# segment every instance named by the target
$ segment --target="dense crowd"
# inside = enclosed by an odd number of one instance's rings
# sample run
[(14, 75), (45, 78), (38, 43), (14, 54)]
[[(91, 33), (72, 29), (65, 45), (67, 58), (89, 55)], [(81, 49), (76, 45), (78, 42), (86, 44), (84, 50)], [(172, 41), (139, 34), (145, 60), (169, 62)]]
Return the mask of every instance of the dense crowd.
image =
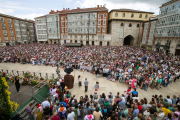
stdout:
[[(153, 94), (152, 99), (148, 100), (145, 98), (139, 99), (137, 90), (131, 90), (130, 86), (122, 95), (118, 92), (115, 96), (110, 91), (108, 96), (104, 94), (106, 93), (102, 93), (99, 97), (96, 91), (88, 97), (88, 95), (82, 96), (77, 100), (76, 96), (71, 94), (69, 91), (65, 90), (62, 93), (62, 86), (57, 85), (49, 90), (51, 95), (51, 99), (46, 99), (40, 104), (37, 103), (33, 111), (30, 104), (26, 109), (27, 113), (31, 120), (88, 120), (179, 120), (180, 116), (180, 96), (176, 97), (174, 94), (172, 99), (170, 96), (154, 95)], [(59, 84), (64, 84), (64, 80), (59, 80), (62, 82)]]
[[(0, 62), (11, 62), (15, 63), (18, 62), (24, 64), (26, 63), (34, 65), (42, 65), (63, 66), (67, 66), (72, 67), (76, 69), (83, 70), (87, 70), (87, 71), (97, 75), (102, 75), (109, 80), (113, 81), (118, 80), (119, 82), (123, 82), (127, 84), (133, 88), (139, 87), (147, 91), (147, 87), (154, 89), (155, 88), (159, 89), (159, 88), (168, 86), (174, 81), (179, 78), (180, 74), (179, 69), (180, 61), (178, 57), (171, 55), (167, 55), (163, 53), (151, 51), (133, 47), (125, 46), (120, 47), (106, 46), (93, 46), (73, 47), (69, 47), (61, 46), (50, 44), (43, 44), (33, 43), (31, 44), (23, 44), (15, 46), (8, 46), (0, 48)], [(82, 69), (81, 66), (89, 66), (93, 69)], [(59, 69), (57, 69), (57, 73), (60, 73)]]

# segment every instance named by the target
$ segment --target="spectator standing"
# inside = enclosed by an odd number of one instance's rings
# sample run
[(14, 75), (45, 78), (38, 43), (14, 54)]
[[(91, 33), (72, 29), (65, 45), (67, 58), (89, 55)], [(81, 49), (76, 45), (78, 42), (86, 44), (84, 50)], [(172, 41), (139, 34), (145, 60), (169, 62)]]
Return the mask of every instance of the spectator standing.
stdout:
[(29, 106), (26, 107), (26, 109), (27, 115), (28, 115), (30, 120), (34, 120), (34, 115), (33, 117), (34, 114), (32, 112), (32, 108), (31, 108), (33, 104), (34, 103), (30, 103)]
[(85, 88), (85, 92), (87, 92), (88, 88), (89, 81), (88, 83), (87, 78), (85, 78), (84, 84)]

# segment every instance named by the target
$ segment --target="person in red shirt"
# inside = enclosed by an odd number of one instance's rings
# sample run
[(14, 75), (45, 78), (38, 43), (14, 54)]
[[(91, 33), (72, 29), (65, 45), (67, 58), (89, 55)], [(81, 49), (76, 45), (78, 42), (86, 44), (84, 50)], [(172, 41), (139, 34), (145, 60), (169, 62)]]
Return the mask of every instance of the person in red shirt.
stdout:
[(139, 114), (140, 113), (142, 109), (142, 105), (141, 107), (140, 102), (138, 102), (138, 106), (137, 104), (139, 110)]

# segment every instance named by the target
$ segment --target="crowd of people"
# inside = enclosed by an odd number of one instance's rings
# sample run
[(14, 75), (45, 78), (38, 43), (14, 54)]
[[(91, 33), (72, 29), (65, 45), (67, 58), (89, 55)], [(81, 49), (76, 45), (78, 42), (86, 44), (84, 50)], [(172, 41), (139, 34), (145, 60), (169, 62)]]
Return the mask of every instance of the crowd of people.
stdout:
[[(40, 65), (65, 66), (72, 67), (83, 71), (86, 70), (98, 76), (101, 75), (112, 81), (118, 80), (119, 82), (123, 82), (127, 84), (133, 88), (139, 87), (147, 91), (147, 87), (154, 89), (155, 88), (160, 89), (162, 86), (165, 87), (169, 86), (172, 82), (174, 82), (179, 78), (180, 74), (179, 68), (180, 62), (178, 56), (168, 55), (160, 52), (156, 52), (128, 46), (117, 47), (109, 46), (92, 46), (74, 47), (70, 47), (60, 46), (52, 44), (47, 44), (33, 43), (31, 44), (23, 44), (15, 46), (8, 46), (0, 48), (0, 62), (11, 62), (15, 63), (18, 62), (24, 64)], [(89, 66), (93, 69), (85, 69), (80, 66)], [(58, 67), (57, 74), (61, 73), (60, 72)]]
[[(58, 85), (54, 85), (50, 90), (51, 99), (45, 99), (41, 104), (37, 103), (33, 114), (31, 106), (32, 106), (31, 102), (28, 107), (26, 107), (27, 114), (31, 120), (88, 120), (179, 120), (180, 116), (180, 96), (173, 95), (173, 98), (170, 98), (170, 96), (154, 95), (153, 94), (152, 99), (148, 100), (145, 98), (140, 99), (138, 96), (138, 93), (135, 88), (134, 90), (130, 87), (125, 91), (121, 95), (118, 91), (114, 96), (110, 90), (109, 95), (105, 95), (105, 93), (99, 96), (96, 91), (88, 97), (88, 95), (82, 96), (77, 100), (76, 96), (71, 94), (69, 91), (65, 90), (62, 93), (62, 87)], [(60, 84), (63, 84), (64, 82), (62, 79)]]
[[(101, 75), (111, 81), (118, 81), (121, 83), (125, 83), (129, 85), (128, 89), (121, 94), (119, 92), (114, 96), (111, 91), (108, 96), (103, 93), (98, 97), (97, 91), (99, 88), (99, 82), (94, 86), (96, 91), (91, 95), (81, 96), (79, 100), (67, 90), (64, 90), (64, 82), (62, 79), (50, 89), (51, 99), (47, 99), (40, 104), (37, 103), (35, 113), (33, 113), (31, 102), (26, 109), (27, 114), (31, 120), (39, 120), (43, 119), (48, 120), (83, 120), (124, 120), (178, 120), (180, 117), (180, 96), (173, 95), (172, 99), (170, 96), (154, 95), (151, 100), (147, 100), (146, 98), (140, 99), (136, 90), (137, 86), (147, 91), (147, 87), (154, 89), (154, 88), (159, 89), (162, 87), (168, 87), (172, 82), (176, 82), (180, 75), (179, 69), (180, 61), (177, 56), (169, 55), (160, 52), (156, 52), (128, 46), (117, 47), (109, 46), (93, 46), (73, 47), (69, 47), (47, 44), (31, 43), (33, 44), (23, 44), (15, 46), (0, 47), (0, 62), (10, 62), (14, 63), (18, 62), (22, 64), (43, 65), (62, 66), (66, 66), (83, 71), (85, 70), (97, 75), (98, 78)], [(88, 82), (84, 82), (85, 92), (88, 90)], [(82, 69), (81, 65), (93, 68), (91, 69)], [(59, 68), (56, 69), (57, 74), (61, 74)], [(81, 85), (81, 77), (78, 77), (80, 87)]]

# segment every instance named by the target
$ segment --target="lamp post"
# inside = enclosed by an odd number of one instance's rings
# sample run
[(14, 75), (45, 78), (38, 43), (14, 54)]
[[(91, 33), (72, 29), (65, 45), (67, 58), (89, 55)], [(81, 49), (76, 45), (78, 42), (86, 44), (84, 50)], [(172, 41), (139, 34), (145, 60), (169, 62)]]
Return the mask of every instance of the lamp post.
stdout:
[(56, 19), (57, 30), (57, 34), (58, 44), (58, 54), (59, 52), (59, 40), (58, 36), (59, 38), (58, 33), (58, 16), (57, 14)]
[(90, 20), (90, 13), (89, 11), (89, 15), (88, 26), (88, 47), (90, 43), (89, 42), (89, 32)]

